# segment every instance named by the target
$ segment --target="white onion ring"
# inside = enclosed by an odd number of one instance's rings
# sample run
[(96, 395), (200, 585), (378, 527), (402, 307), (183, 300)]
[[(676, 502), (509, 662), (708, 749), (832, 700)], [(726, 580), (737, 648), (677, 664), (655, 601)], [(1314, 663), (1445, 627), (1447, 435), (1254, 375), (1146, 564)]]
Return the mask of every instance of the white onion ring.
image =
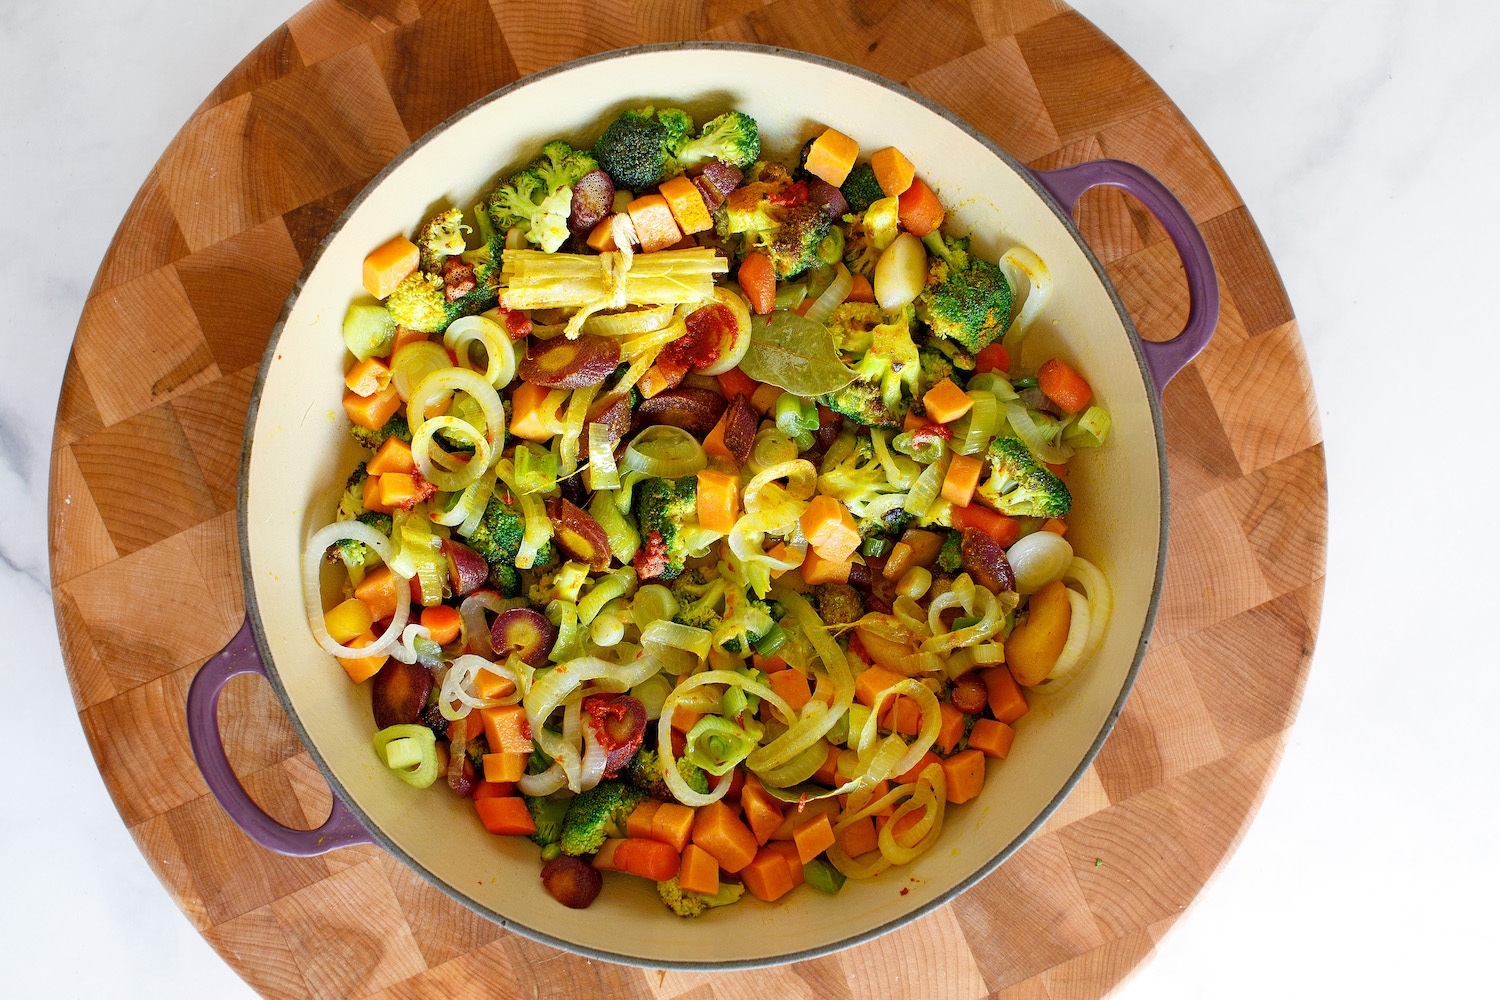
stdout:
[(564, 787), (566, 783), (566, 775), (561, 764), (554, 762), (548, 770), (535, 774), (525, 774), (517, 781), (517, 786), (523, 794), (535, 797), (548, 795)]
[(466, 367), (469, 361), (469, 346), (476, 341), (484, 346), (487, 358), (487, 365), (483, 376), (488, 383), (498, 389), (505, 387), (514, 379), (517, 366), (516, 350), (507, 332), (491, 319), (482, 315), (459, 317), (444, 330), (443, 345), (453, 351)]
[(315, 532), (309, 541), (303, 557), (303, 595), (310, 628), (320, 647), (336, 657), (359, 658), (389, 653), (398, 643), (409, 616), (411, 596), (409, 586), (395, 586), (397, 605), (390, 625), (375, 642), (365, 647), (344, 646), (336, 642), (326, 628), (321, 593), (320, 570), (327, 548), (340, 540), (351, 539), (367, 544), (388, 565), (393, 557), (393, 548), (388, 538), (368, 525), (353, 520), (335, 522)]
[(587, 790), (596, 786), (602, 780), (608, 760), (607, 751), (597, 735), (592, 724), (586, 721), (581, 726), (585, 750), (582, 760), (580, 782), (580, 790)]

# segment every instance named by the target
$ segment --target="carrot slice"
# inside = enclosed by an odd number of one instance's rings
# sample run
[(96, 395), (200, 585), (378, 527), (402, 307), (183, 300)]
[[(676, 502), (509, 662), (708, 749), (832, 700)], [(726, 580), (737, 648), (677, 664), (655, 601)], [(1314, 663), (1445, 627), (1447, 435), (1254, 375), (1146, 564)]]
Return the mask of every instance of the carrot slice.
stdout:
[[(750, 252), (742, 263), (737, 274), (738, 282), (753, 311), (763, 315), (768, 314), (774, 309), (775, 299), (775, 271), (769, 259), (765, 254), (758, 252)], [(776, 395), (780, 395), (779, 388)]]
[(875, 303), (873, 286), (869, 278), (861, 274), (854, 274), (852, 278), (852, 288), (845, 301)]
[(1009, 370), (1009, 355), (1007, 350), (1001, 342), (997, 341), (988, 345), (975, 355), (975, 371), (980, 373), (997, 371), (1003, 373)]
[(461, 630), (461, 619), (457, 610), (447, 605), (437, 605), (422, 609), (419, 623), (430, 630), (432, 640), (441, 645), (448, 645), (457, 639)]
[(1038, 386), (1047, 397), (1068, 413), (1077, 413), (1085, 408), (1092, 397), (1092, 389), (1078, 372), (1061, 359), (1053, 358), (1044, 363), (1038, 371)]
[(898, 198), (898, 217), (903, 228), (920, 238), (940, 228), (945, 216), (944, 209), (933, 191), (919, 178), (914, 178), (911, 184)]
[(997, 542), (1003, 548), (1007, 549), (1019, 539), (1022, 525), (1020, 521), (990, 510), (982, 505), (972, 502), (967, 506), (956, 506), (951, 509), (952, 525), (956, 530), (975, 528), (982, 531)]

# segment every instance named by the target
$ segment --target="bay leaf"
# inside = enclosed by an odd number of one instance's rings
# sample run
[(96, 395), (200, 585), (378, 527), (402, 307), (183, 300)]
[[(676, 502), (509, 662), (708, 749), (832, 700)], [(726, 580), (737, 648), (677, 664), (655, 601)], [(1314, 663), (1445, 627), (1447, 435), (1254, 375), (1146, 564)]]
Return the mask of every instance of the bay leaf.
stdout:
[(856, 373), (841, 360), (832, 335), (823, 324), (809, 320), (791, 311), (777, 310), (768, 316), (753, 316), (750, 347), (738, 366), (751, 378), (777, 386), (798, 396), (811, 397), (835, 391), (847, 385), (856, 378)]

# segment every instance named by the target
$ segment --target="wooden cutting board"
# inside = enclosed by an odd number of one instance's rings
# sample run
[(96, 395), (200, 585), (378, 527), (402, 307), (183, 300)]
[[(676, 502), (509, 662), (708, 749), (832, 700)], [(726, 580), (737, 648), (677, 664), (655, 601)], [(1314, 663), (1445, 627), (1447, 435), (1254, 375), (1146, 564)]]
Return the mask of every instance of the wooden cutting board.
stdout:
[[(67, 668), (85, 732), (122, 819), (186, 915), (238, 974), (266, 997), (418, 996), (803, 997), (1092, 998), (1107, 994), (1138, 966), (1238, 844), (1280, 760), (1303, 688), (1320, 611), (1326, 542), (1326, 490), (1321, 438), (1306, 357), (1287, 297), (1249, 213), (1207, 147), (1147, 75), (1088, 22), (1056, 0), (868, 0), (864, 2), (588, 0), (543, 4), (498, 0), (316, 0), (258, 46), (200, 106), (146, 179), (97, 274), (67, 367), (55, 429), (50, 508), (53, 590)], [(1214, 343), (1170, 384), (1164, 402), (1173, 512), (1168, 573), (1151, 649), (1118, 725), (1076, 792), (1012, 860), (954, 903), (865, 947), (773, 970), (722, 974), (654, 973), (575, 958), (503, 931), (449, 900), (379, 849), (359, 846), (309, 860), (262, 851), (234, 828), (208, 793), (189, 752), (182, 705), (193, 672), (237, 631), (244, 615), (234, 513), (243, 412), (268, 335), (303, 264), (333, 220), (381, 166), (451, 113), (515, 78), (575, 57), (624, 45), (696, 38), (758, 42), (808, 50), (861, 66), (909, 85), (959, 114), (1021, 160), (1045, 169), (1105, 156), (1139, 162), (1177, 193), (1200, 226), (1219, 268), (1224, 310)], [(1076, 218), (1145, 335), (1162, 340), (1179, 330), (1188, 308), (1179, 262), (1161, 227), (1130, 197), (1105, 188), (1084, 196)], [(282, 822), (308, 828), (326, 816), (330, 795), (265, 683), (239, 677), (225, 693), (225, 745), (251, 794)]]

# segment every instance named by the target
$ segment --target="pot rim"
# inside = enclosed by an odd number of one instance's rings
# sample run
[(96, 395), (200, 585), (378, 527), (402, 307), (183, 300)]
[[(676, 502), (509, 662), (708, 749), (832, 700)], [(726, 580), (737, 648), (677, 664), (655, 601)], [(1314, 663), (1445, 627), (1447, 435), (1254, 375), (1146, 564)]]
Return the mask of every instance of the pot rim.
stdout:
[[(536, 942), (588, 958), (652, 970), (725, 971), (768, 967), (826, 956), (880, 937), (947, 904), (998, 868), (1045, 823), (1077, 785), (1114, 728), (1142, 664), (1160, 602), (1166, 563), (1169, 520), (1169, 482), (1161, 406), (1137, 331), (1115, 287), (1072, 218), (1070, 209), (1061, 205), (1028, 168), (963, 119), (918, 92), (867, 69), (816, 54), (756, 43), (708, 41), (681, 41), (613, 49), (561, 63), (520, 78), (470, 103), (418, 138), (376, 173), (332, 224), (301, 270), (273, 327), (249, 397), (241, 448), (237, 502), (240, 560), (246, 615), (269, 681), (305, 749), (337, 798), (341, 799), (380, 846), (446, 895), (504, 928)], [(1153, 584), (1136, 650), (1118, 695), (1093, 742), (1063, 786), (1031, 823), (976, 871), (930, 901), (880, 925), (830, 943), (765, 959), (666, 961), (621, 954), (570, 942), (500, 915), (446, 882), (393, 842), (347, 790), (323, 758), (292, 705), (264, 635), (251, 568), (248, 516), (248, 475), (255, 426), (265, 382), (287, 322), (306, 283), (332, 240), (385, 178), (432, 139), (490, 103), (536, 81), (596, 63), (654, 53), (692, 50), (745, 52), (803, 62), (855, 76), (913, 102), (962, 130), (1019, 175), (1060, 221), (1082, 251), (1110, 299), (1131, 344), (1150, 409), (1157, 454), (1160, 492), (1158, 549)]]

